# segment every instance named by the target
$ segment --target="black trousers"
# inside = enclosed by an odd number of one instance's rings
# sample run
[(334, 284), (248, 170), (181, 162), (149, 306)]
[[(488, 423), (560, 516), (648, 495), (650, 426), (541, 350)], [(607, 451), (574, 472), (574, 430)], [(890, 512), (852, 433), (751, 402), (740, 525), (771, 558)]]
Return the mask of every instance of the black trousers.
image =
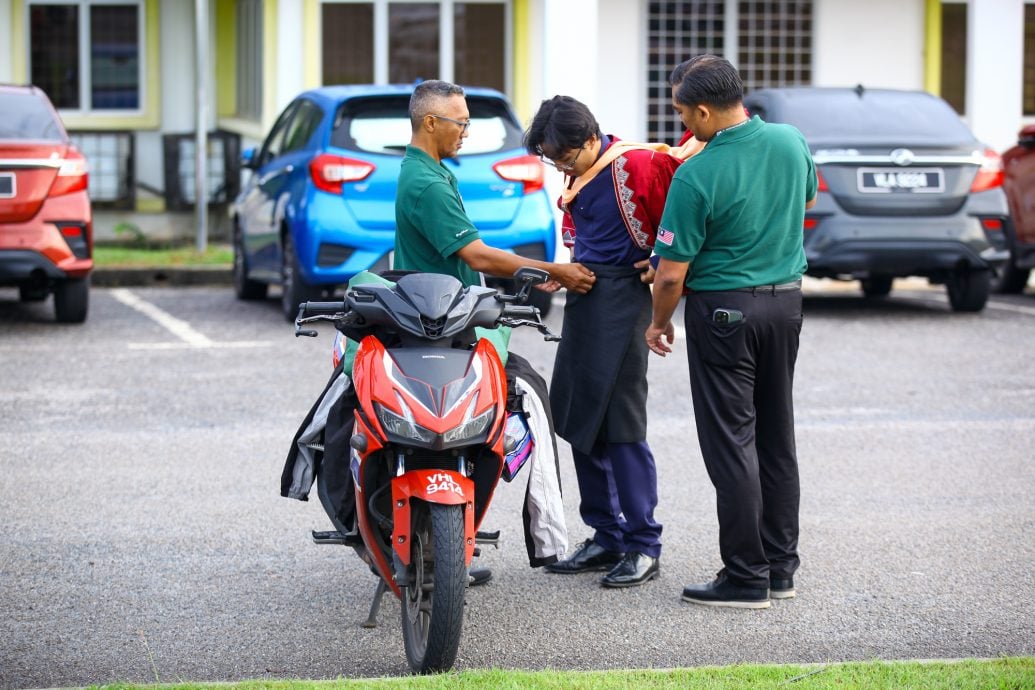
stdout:
[[(707, 471), (716, 490), (721, 555), (728, 578), (746, 587), (768, 588), (770, 578), (790, 578), (799, 565), (798, 547), (799, 481), (795, 444), (792, 387), (802, 321), (802, 298), (800, 290), (778, 291), (759, 289), (753, 292), (728, 291), (691, 293), (686, 297), (685, 316), (692, 395), (699, 441)], [(712, 318), (716, 308), (742, 312), (744, 319), (721, 324)]]

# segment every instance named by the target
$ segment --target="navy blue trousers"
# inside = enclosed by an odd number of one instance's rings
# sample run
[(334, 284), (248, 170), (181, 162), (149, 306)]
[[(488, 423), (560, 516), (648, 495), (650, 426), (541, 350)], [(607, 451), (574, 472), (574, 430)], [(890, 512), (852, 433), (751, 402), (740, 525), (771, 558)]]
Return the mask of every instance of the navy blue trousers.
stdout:
[(654, 458), (646, 441), (628, 443), (613, 443), (597, 442), (589, 455), (572, 448), (575, 468), (581, 496), (580, 513), (584, 522), (595, 530), (594, 541), (605, 549), (621, 552), (636, 552), (656, 558), (660, 556), (662, 526), (654, 520), (654, 510), (658, 502), (656, 469)]

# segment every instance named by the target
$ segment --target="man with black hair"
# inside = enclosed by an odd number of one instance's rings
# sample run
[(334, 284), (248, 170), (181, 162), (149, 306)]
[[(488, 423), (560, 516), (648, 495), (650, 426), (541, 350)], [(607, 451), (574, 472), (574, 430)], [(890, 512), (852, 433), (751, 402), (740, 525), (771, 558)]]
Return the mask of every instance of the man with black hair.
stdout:
[(573, 259), (589, 267), (598, 278), (591, 293), (567, 295), (561, 339), (556, 356), (550, 393), (558, 435), (570, 442), (581, 496), (580, 511), (583, 521), (595, 531), (567, 559), (545, 567), (549, 572), (566, 574), (608, 570), (600, 584), (613, 588), (638, 586), (658, 576), (662, 526), (653, 517), (658, 498), (655, 460), (646, 441), (647, 349), (640, 336), (650, 319), (649, 258), (671, 178), (681, 160), (665, 153), (668, 147), (630, 144), (604, 134), (587, 106), (568, 96), (556, 96), (541, 105), (525, 135), (525, 148), (566, 175), (562, 199), (564, 243), (572, 249)]
[(771, 598), (795, 597), (793, 576), (799, 565), (798, 540), (799, 483), (794, 433), (792, 386), (802, 320), (801, 278), (806, 268), (802, 234), (804, 211), (815, 203), (817, 178), (810, 152), (801, 133), (789, 125), (769, 124), (746, 115), (742, 104), (743, 86), (736, 69), (725, 59), (706, 54), (690, 60), (674, 97), (682, 122), (707, 146), (677, 171), (670, 190), (654, 250), (661, 257), (654, 282), (653, 319), (644, 336), (649, 348), (663, 357), (670, 352), (675, 333), (671, 320), (685, 287), (689, 289), (684, 310), (693, 403), (700, 447), (717, 496), (720, 550), (724, 567), (711, 583), (686, 586), (682, 599), (697, 604), (745, 608), (768, 608)]

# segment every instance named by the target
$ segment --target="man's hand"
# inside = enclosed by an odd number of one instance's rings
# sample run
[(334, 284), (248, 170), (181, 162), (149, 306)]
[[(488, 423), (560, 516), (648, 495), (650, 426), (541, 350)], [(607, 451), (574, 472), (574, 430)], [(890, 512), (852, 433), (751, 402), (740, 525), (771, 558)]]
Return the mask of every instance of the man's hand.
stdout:
[(662, 327), (658, 327), (652, 322), (645, 333), (646, 342), (650, 350), (663, 357), (668, 353), (672, 352), (671, 344), (674, 342), (674, 327), (670, 320)]
[(635, 263), (634, 266), (642, 271), (640, 277), (641, 282), (647, 284), (651, 284), (653, 283), (656, 272), (649, 259), (645, 259)]
[(556, 292), (561, 289), (561, 285), (558, 281), (554, 280), (550, 280), (543, 283), (535, 284), (533, 287), (544, 292), (551, 293)]
[(551, 264), (551, 277), (566, 288), (581, 294), (587, 293), (592, 287), (595, 282), (596, 278), (592, 271), (578, 263), (569, 263), (567, 264)]

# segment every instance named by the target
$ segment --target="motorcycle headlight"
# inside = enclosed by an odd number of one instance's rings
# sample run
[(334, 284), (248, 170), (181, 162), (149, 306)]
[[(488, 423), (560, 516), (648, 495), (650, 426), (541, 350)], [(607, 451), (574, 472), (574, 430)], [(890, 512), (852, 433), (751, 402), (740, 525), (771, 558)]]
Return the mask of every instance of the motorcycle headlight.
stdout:
[(443, 440), (447, 444), (474, 439), (484, 433), (492, 421), (495, 409), (491, 408), (481, 414), (472, 417), (473, 411), (477, 401), (476, 393), (468, 408), (464, 422), (443, 434)]
[(403, 409), (407, 417), (400, 416), (379, 404), (374, 404), (378, 419), (385, 432), (400, 438), (410, 439), (429, 444), (436, 434), (424, 427), (415, 423), (408, 408), (403, 403)]

